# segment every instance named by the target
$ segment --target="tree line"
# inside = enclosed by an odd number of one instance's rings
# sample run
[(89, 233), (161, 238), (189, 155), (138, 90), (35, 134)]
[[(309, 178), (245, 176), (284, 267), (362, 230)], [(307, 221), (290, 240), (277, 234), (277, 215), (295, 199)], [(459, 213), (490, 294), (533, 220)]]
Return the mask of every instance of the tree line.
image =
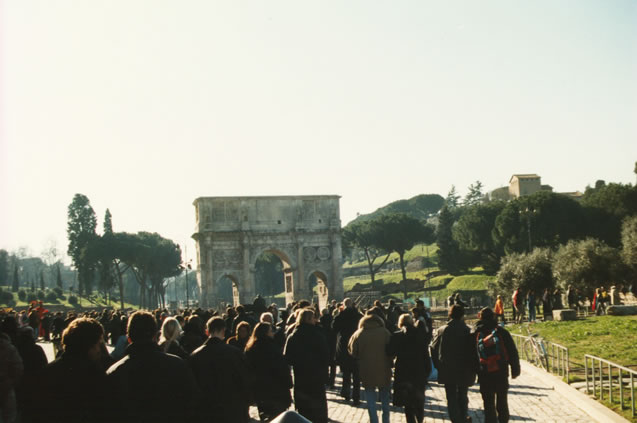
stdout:
[(97, 218), (88, 198), (81, 194), (76, 194), (68, 208), (67, 234), (69, 242), (67, 251), (78, 274), (78, 291), (85, 296), (91, 295), (95, 289), (107, 296), (116, 288), (119, 294), (120, 306), (124, 309), (124, 275), (128, 272), (132, 273), (139, 289), (139, 307), (144, 308), (151, 308), (159, 305), (164, 306), (168, 279), (178, 275), (184, 270), (180, 246), (156, 233), (144, 232), (130, 233), (113, 231), (112, 216), (108, 208), (105, 212), (102, 235), (96, 233)]

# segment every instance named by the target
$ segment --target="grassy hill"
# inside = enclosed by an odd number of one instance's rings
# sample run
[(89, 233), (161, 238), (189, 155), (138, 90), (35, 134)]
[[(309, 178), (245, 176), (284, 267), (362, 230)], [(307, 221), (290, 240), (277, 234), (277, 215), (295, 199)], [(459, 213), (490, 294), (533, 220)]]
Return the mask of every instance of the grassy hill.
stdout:
[[(407, 264), (407, 278), (413, 281), (408, 286), (408, 297), (413, 298), (436, 298), (438, 304), (442, 304), (447, 297), (453, 293), (460, 292), (462, 298), (468, 301), (472, 296), (487, 304), (491, 304), (488, 295), (488, 285), (495, 277), (484, 274), (481, 268), (473, 269), (466, 274), (460, 275), (441, 274), (436, 264), (438, 248), (436, 244), (426, 246), (418, 245), (406, 252), (405, 257)], [(393, 253), (382, 271), (376, 274), (376, 285), (372, 288), (366, 260), (355, 261), (344, 265), (344, 292), (353, 291), (359, 292), (368, 290), (388, 292), (383, 299), (391, 297), (402, 300), (404, 295), (402, 285), (398, 285), (402, 279), (397, 253)], [(384, 256), (376, 260), (379, 264)]]
[(418, 219), (426, 219), (437, 213), (442, 207), (445, 201), (443, 197), (437, 194), (422, 194), (411, 198), (395, 201), (384, 206), (371, 213), (358, 216), (353, 222), (369, 220), (384, 214), (391, 213), (404, 213)]

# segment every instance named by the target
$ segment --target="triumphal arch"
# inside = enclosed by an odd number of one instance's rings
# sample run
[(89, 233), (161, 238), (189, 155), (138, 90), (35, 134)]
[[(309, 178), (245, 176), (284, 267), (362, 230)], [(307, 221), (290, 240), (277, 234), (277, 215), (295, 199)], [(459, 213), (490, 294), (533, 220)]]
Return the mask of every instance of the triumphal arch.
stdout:
[[(197, 245), (198, 266), (197, 273), (201, 294), (201, 307), (216, 307), (219, 303), (219, 284), (223, 278), (232, 280), (235, 304), (251, 303), (257, 293), (255, 289), (255, 263), (260, 255), (267, 252), (277, 255), (283, 264), (284, 282), (286, 303), (300, 299), (310, 299), (317, 296), (322, 307), (329, 299), (342, 299), (343, 293), (339, 195), (323, 196), (214, 197), (199, 197), (194, 202), (196, 213), (196, 230), (193, 236)], [(316, 279), (318, 295), (313, 293), (310, 286), (310, 278)]]

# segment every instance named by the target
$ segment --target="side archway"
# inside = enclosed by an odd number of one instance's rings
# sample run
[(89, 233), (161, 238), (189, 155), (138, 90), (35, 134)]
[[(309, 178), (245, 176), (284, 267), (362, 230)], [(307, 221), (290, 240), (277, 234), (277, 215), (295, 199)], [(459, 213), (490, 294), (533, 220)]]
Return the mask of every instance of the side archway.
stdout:
[(318, 304), (321, 310), (327, 306), (329, 297), (328, 279), (325, 273), (319, 270), (314, 270), (309, 272), (307, 279), (309, 281), (310, 289), (313, 294), (313, 299), (316, 298)]
[(216, 281), (216, 297), (220, 303), (233, 304), (231, 305), (236, 306), (240, 304), (239, 285), (238, 279), (235, 275), (229, 274), (225, 274)]

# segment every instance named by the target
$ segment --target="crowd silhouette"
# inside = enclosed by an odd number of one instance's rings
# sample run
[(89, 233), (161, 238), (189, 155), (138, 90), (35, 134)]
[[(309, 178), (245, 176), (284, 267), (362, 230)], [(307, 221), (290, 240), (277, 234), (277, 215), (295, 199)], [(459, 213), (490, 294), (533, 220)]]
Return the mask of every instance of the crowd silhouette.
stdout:
[[(51, 315), (48, 320), (32, 317), (35, 307), (25, 313), (2, 312), (0, 316), (0, 422), (212, 422), (243, 423), (250, 421), (249, 406), (257, 406), (260, 421), (271, 421), (292, 407), (307, 420), (316, 423), (328, 422), (327, 389), (336, 389), (336, 368), (343, 374), (339, 392), (342, 400), (360, 406), (362, 388), (370, 422), (378, 422), (377, 405), (379, 401), (383, 423), (390, 422), (390, 404), (403, 409), (408, 423), (424, 421), (426, 385), (434, 364), (440, 382), (445, 388), (451, 422), (469, 422), (467, 391), (478, 375), (486, 422), (508, 422), (507, 394), (509, 371), (514, 378), (520, 374), (518, 355), (509, 333), (497, 323), (493, 310), (484, 308), (474, 331), (463, 322), (464, 306), (458, 302), (449, 308), (448, 322), (434, 333), (430, 312), (421, 300), (408, 312), (392, 300), (384, 306), (380, 301), (363, 310), (350, 299), (331, 303), (322, 310), (307, 301), (294, 302), (281, 310), (257, 297), (253, 304), (226, 308), (223, 313), (212, 310), (165, 310), (125, 312), (109, 310)], [(41, 346), (35, 342), (40, 338), (56, 345), (57, 358), (49, 364)], [(105, 344), (112, 345), (110, 354)]]

